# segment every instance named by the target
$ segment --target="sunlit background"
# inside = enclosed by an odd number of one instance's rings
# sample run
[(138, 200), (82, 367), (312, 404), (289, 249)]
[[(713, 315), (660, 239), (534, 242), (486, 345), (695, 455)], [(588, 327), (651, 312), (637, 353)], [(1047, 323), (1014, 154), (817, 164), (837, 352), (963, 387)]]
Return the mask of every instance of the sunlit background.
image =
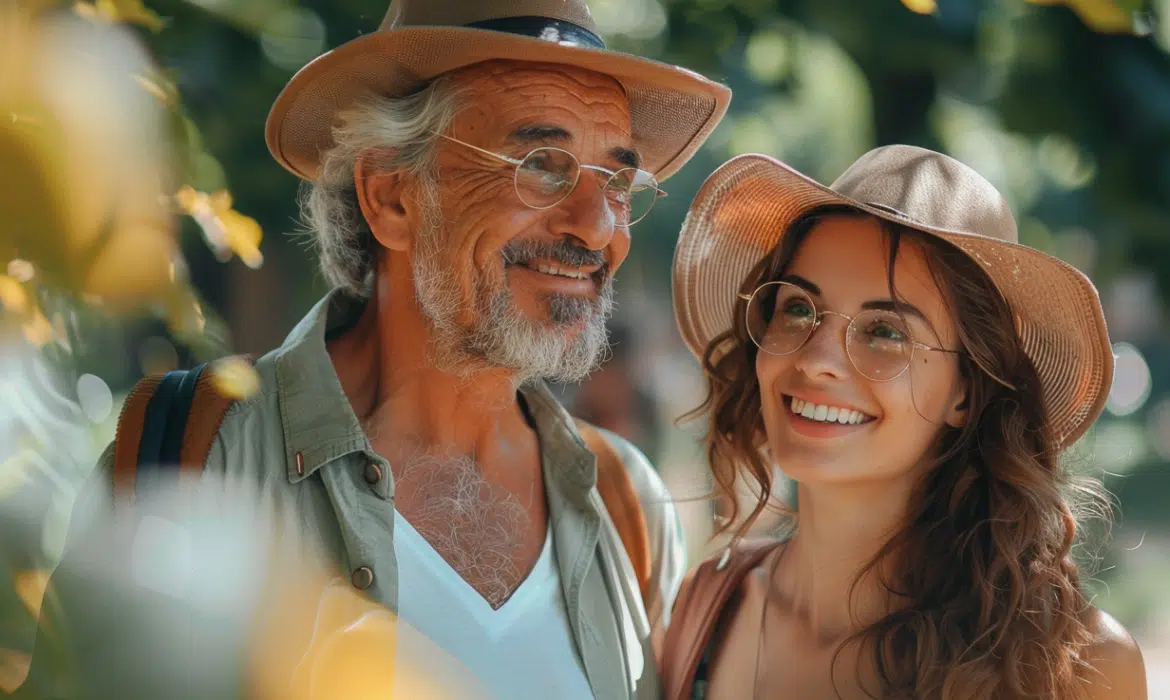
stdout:
[[(692, 163), (665, 185), (670, 194), (634, 232), (635, 246), (620, 276), (614, 359), (582, 387), (562, 390), (578, 414), (626, 434), (646, 451), (680, 500), (703, 495), (708, 487), (695, 426), (674, 421), (702, 399), (701, 375), (675, 331), (669, 295), (671, 254), (686, 207), (703, 178), (729, 156), (746, 152), (768, 153), (828, 182), (862, 153), (879, 144), (910, 143), (944, 151), (975, 167), (1004, 193), (1019, 220), (1022, 242), (1057, 255), (1092, 276), (1101, 291), (1118, 364), (1105, 416), (1075, 448), (1069, 466), (1101, 477), (1116, 497), (1118, 519), (1105, 549), (1087, 551), (1096, 603), (1119, 618), (1137, 637), (1146, 654), (1152, 697), (1170, 697), (1170, 600), (1170, 331), (1164, 319), (1170, 276), (1170, 20), (1170, 0), (983, 0), (590, 0), (593, 15), (611, 47), (684, 65), (733, 86), (732, 111)], [(276, 346), (325, 289), (296, 220), (296, 180), (268, 157), (262, 130), (270, 103), (290, 76), (313, 56), (377, 27), (386, 6), (371, 0), (99, 0), (93, 1), (9, 0), (0, 9), (0, 437), (0, 695), (22, 681), (47, 572), (60, 557), (75, 493), (112, 433), (122, 398), (137, 378), (232, 353), (261, 353)], [(716, 507), (708, 500), (682, 503), (693, 558), (708, 551)], [(248, 377), (224, 375), (246, 393)]]

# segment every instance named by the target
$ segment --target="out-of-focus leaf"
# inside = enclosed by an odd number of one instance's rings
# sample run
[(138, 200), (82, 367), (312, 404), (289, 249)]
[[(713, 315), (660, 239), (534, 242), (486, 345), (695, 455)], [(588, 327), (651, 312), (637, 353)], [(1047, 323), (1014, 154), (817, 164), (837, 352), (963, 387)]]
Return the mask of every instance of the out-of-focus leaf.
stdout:
[(198, 191), (185, 185), (176, 195), (176, 200), (181, 210), (195, 220), (199, 225), (207, 242), (221, 261), (229, 260), (232, 254), (238, 255), (245, 264), (254, 269), (262, 265), (263, 257), (259, 250), (262, 233), (261, 227), (255, 220), (234, 210), (231, 194), (224, 189), (211, 195)]
[[(0, 229), (0, 259), (11, 259), (18, 256), (24, 259), (36, 260), (54, 282), (63, 283), (73, 267), (68, 263), (64, 241), (69, 234), (68, 212), (69, 203), (62, 185), (65, 155), (58, 144), (52, 142), (57, 130), (49, 117), (33, 106), (0, 103), (0, 163), (4, 164), (0, 171), (0, 211), (5, 212), (3, 225)], [(37, 114), (40, 118), (36, 125), (13, 119), (12, 114)]]
[(33, 618), (39, 619), (45, 594), (48, 588), (51, 572), (46, 570), (29, 570), (16, 573), (14, 584), (16, 592)]
[(96, 0), (92, 3), (80, 0), (74, 4), (75, 10), (79, 15), (88, 19), (136, 24), (157, 32), (162, 30), (166, 25), (159, 16), (144, 6), (140, 0)]
[(12, 694), (23, 684), (28, 675), (31, 663), (31, 656), (25, 652), (8, 649), (0, 649), (0, 692), (7, 694)]
[(1026, 0), (1030, 3), (1040, 5), (1049, 5), (1064, 4), (1070, 7), (1086, 25), (1095, 31), (1106, 33), (1125, 33), (1134, 31), (1134, 12), (1140, 8), (1140, 0), (1080, 0)]

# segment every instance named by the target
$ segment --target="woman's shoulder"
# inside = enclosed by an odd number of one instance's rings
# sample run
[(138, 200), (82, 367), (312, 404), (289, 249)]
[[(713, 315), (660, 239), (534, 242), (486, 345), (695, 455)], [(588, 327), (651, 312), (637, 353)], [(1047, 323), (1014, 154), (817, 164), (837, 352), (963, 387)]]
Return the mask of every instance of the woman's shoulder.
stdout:
[(1144, 661), (1138, 644), (1125, 627), (1109, 614), (1091, 606), (1088, 623), (1096, 639), (1088, 653), (1088, 661), (1092, 668), (1086, 679), (1090, 684), (1089, 696), (1094, 700), (1144, 700), (1148, 697)]

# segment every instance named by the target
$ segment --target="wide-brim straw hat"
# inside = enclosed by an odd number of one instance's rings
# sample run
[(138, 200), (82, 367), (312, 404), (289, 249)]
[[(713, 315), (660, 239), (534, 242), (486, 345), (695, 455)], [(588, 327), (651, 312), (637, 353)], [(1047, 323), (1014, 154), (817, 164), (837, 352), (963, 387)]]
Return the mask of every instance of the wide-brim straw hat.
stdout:
[(737, 156), (716, 170), (700, 188), (683, 226), (673, 265), (673, 299), (678, 326), (689, 349), (700, 359), (713, 339), (732, 328), (736, 299), (753, 268), (776, 247), (791, 223), (817, 206), (837, 204), (850, 206), (877, 217), (938, 237), (963, 251), (987, 273), (1013, 311), (1018, 335), (1042, 382), (1044, 402), (1059, 445), (1067, 446), (1081, 436), (1098, 417), (1106, 401), (1113, 375), (1114, 358), (1097, 289), (1083, 273), (1055, 257), (1018, 243), (1017, 225), (1005, 200), (991, 184), (969, 167), (943, 154), (911, 146), (897, 145), (878, 148), (862, 156), (828, 188), (767, 155)]
[(731, 95), (729, 88), (682, 68), (606, 49), (584, 0), (393, 0), (379, 30), (350, 41), (312, 61), (294, 76), (275, 101), (266, 123), (266, 140), (271, 153), (287, 170), (308, 181), (318, 177), (320, 154), (331, 146), (334, 115), (367, 93), (390, 97), (410, 94), (442, 74), (485, 61), (505, 59), (572, 66), (611, 76), (623, 86), (629, 102), (633, 143), (646, 169), (665, 181), (689, 160), (725, 114)]

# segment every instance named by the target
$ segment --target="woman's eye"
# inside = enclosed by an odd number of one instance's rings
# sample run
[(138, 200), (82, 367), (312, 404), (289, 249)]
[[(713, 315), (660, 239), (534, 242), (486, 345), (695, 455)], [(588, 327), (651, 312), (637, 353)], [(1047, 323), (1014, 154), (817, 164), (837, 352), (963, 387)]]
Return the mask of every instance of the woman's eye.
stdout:
[(903, 341), (907, 340), (906, 334), (897, 328), (887, 323), (877, 323), (869, 327), (868, 334), (877, 339), (892, 341)]
[(808, 304), (801, 302), (789, 302), (784, 308), (784, 313), (791, 316), (798, 317), (811, 317), (813, 314), (813, 310)]

